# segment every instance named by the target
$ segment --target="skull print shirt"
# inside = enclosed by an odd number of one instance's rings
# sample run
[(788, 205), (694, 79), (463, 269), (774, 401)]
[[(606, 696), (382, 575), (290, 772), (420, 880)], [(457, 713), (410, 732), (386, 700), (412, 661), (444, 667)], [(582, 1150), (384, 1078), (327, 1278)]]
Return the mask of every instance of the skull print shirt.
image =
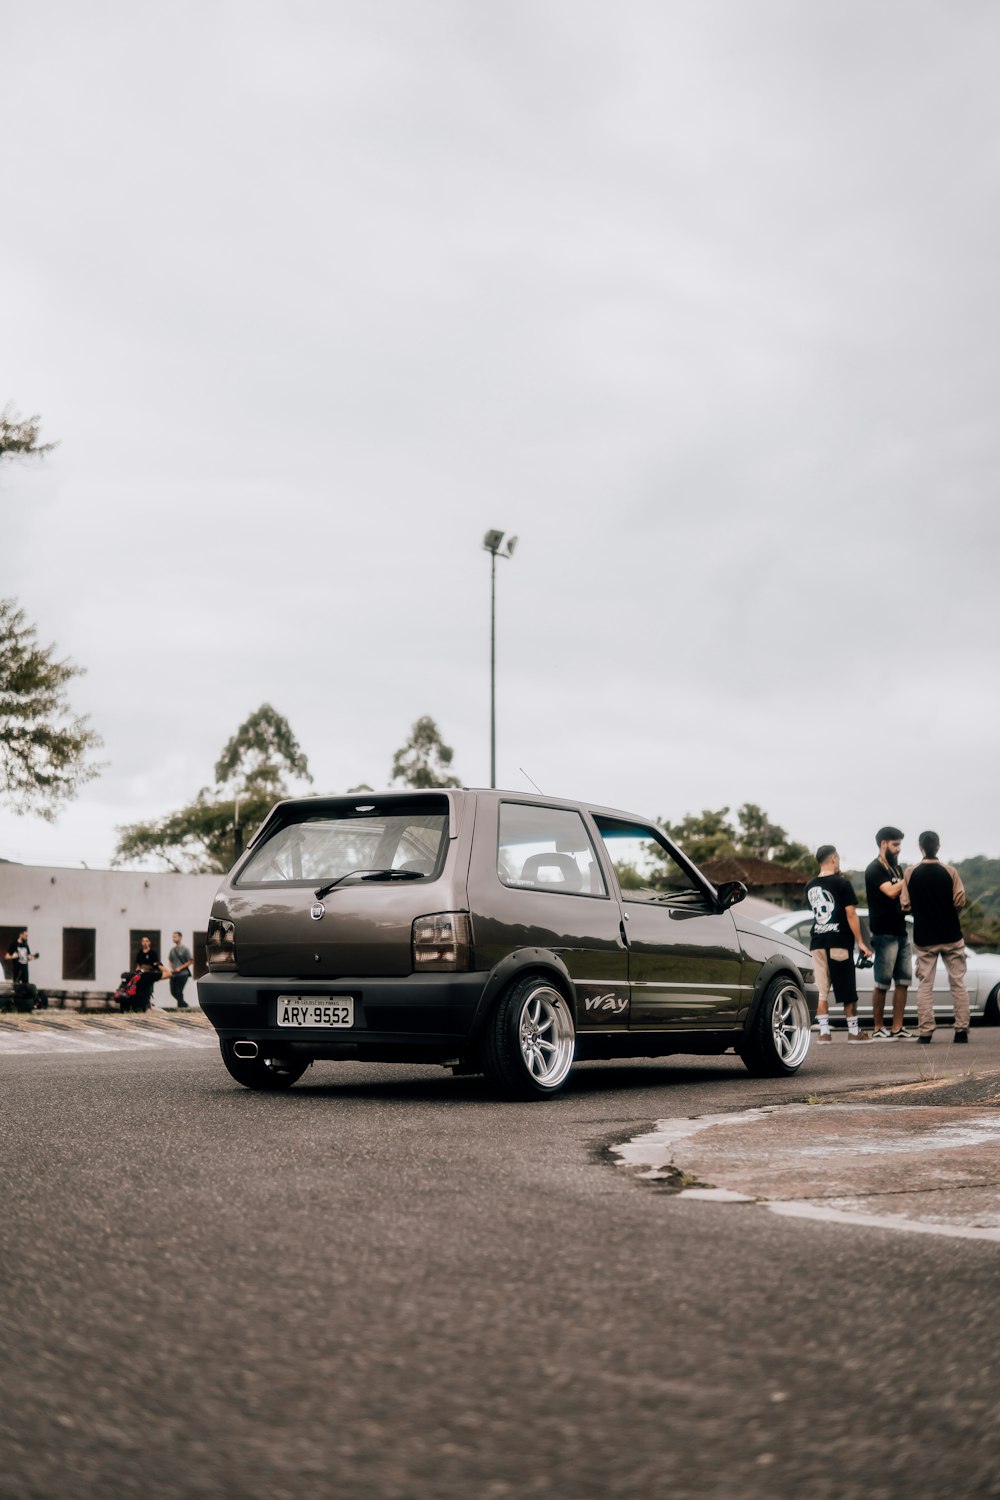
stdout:
[(857, 898), (851, 882), (843, 874), (817, 875), (806, 885), (805, 893), (813, 913), (813, 926), (809, 948), (844, 948), (853, 950), (855, 940), (846, 916), (847, 907), (857, 907)]

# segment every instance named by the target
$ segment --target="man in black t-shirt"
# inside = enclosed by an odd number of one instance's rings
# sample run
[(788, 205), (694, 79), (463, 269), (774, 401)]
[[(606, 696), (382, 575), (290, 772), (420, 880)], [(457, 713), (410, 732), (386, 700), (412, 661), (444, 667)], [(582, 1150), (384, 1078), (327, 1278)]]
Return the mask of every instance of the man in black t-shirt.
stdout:
[(27, 928), (19, 932), (16, 942), (11, 945), (10, 950), (4, 956), (12, 965), (12, 975), (14, 983), (24, 985), (29, 984), (29, 962), (33, 959), (38, 959), (38, 953), (31, 953)]
[(820, 872), (805, 886), (806, 895), (813, 912), (813, 927), (810, 942), (819, 993), (817, 1016), (820, 1043), (832, 1041), (828, 1008), (828, 996), (832, 986), (837, 1001), (843, 1005), (848, 1024), (848, 1041), (855, 1043), (871, 1041), (869, 1034), (859, 1030), (856, 1012), (857, 994), (853, 955), (855, 941), (865, 956), (871, 957), (871, 949), (864, 943), (856, 910), (857, 899), (850, 881), (840, 874), (840, 857), (834, 845), (821, 845), (815, 853)]
[[(910, 1039), (912, 1035), (903, 1024), (908, 988), (912, 980), (912, 958), (906, 919), (899, 903), (904, 885), (899, 859), (903, 834), (897, 827), (885, 826), (875, 835), (880, 854), (864, 870), (870, 927), (875, 960), (873, 998), (873, 1040)], [(884, 1026), (884, 1010), (887, 991), (894, 984), (891, 1031)]]
[(912, 910), (914, 921), (914, 944), (918, 985), (918, 1041), (927, 1044), (931, 1042), (935, 1026), (933, 995), (934, 978), (939, 954), (944, 962), (954, 1007), (954, 1043), (967, 1043), (969, 1039), (969, 1001), (965, 978), (967, 961), (959, 914), (966, 901), (964, 886), (956, 870), (938, 859), (940, 840), (936, 832), (928, 830), (919, 835), (919, 844), (924, 857), (920, 864), (906, 870), (901, 900), (904, 910)]

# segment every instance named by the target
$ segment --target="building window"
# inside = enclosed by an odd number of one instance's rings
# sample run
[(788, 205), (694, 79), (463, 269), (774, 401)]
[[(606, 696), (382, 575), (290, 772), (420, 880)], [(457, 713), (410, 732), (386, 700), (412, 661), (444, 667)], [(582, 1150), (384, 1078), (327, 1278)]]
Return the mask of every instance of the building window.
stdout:
[(207, 959), (207, 932), (201, 931), (195, 931), (192, 938), (193, 968), (193, 976), (196, 980), (208, 972)]
[(0, 957), (2, 961), (3, 975), (6, 980), (12, 980), (13, 968), (12, 962), (7, 961), (5, 955), (13, 949), (22, 931), (26, 929), (27, 923), (13, 926), (0, 926)]
[(62, 976), (63, 980), (94, 981), (96, 972), (96, 930), (88, 928), (64, 928), (62, 935)]

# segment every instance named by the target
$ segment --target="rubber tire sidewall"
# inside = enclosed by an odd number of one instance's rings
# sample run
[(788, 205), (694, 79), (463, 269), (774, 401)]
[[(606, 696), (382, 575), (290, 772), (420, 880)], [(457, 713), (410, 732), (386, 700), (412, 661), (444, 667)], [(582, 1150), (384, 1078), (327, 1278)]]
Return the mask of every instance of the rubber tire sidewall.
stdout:
[(558, 995), (573, 1029), (573, 1041), (575, 1054), (575, 1028), (571, 1009), (565, 996), (556, 984), (546, 975), (533, 974), (515, 980), (499, 998), (488, 1022), (482, 1054), (483, 1069), (489, 1082), (505, 1096), (523, 1100), (555, 1097), (565, 1088), (573, 1069), (572, 1061), (562, 1081), (552, 1086), (540, 1083), (529, 1071), (522, 1056), (519, 1038), (520, 1020), (524, 1005), (531, 994), (539, 988), (546, 988)]
[(763, 996), (750, 1021), (740, 1052), (744, 1064), (753, 1077), (778, 1077), (795, 1075), (802, 1063), (790, 1066), (784, 1062), (775, 1048), (771, 1020), (774, 1002), (778, 992), (789, 987), (795, 989), (806, 1003), (800, 987), (791, 977), (778, 975), (769, 982)]

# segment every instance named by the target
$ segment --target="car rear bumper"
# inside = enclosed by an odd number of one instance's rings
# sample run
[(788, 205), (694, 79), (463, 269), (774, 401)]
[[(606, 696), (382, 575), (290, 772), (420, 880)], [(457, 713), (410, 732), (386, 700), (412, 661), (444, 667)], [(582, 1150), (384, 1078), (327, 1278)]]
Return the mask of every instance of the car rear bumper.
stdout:
[[(229, 974), (208, 974), (196, 981), (200, 1005), (221, 1038), (254, 1040), (280, 1046), (285, 1051), (319, 1057), (389, 1057), (453, 1055), (472, 1041), (488, 975), (437, 973), (382, 979), (344, 977), (335, 982), (298, 979), (263, 979)], [(276, 1022), (277, 998), (290, 995), (326, 1000), (348, 995), (354, 998), (354, 1025), (348, 1028), (280, 1028)]]

